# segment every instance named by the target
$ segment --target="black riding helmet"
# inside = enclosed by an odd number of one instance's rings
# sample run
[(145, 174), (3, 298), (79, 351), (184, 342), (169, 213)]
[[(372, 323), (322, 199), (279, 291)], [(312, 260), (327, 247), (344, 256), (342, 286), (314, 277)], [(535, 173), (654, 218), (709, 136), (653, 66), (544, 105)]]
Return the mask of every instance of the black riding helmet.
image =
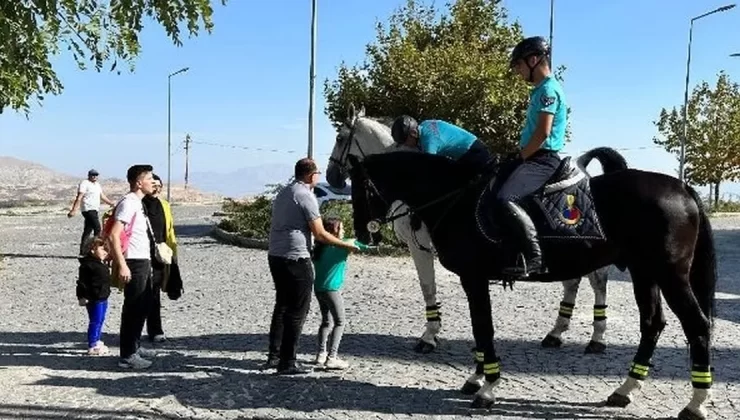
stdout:
[[(531, 82), (533, 77), (531, 73), (550, 53), (550, 48), (548, 43), (542, 36), (536, 36), (532, 37), (526, 38), (519, 42), (512, 51), (510, 58), (510, 67), (514, 67), (519, 60), (524, 60), (530, 70), (530, 80)], [(530, 66), (526, 59), (532, 55), (537, 55), (541, 57), (534, 66)]]
[(412, 131), (418, 131), (418, 123), (413, 117), (406, 115), (402, 115), (395, 120), (392, 126), (392, 136), (395, 142), (400, 144), (404, 143)]

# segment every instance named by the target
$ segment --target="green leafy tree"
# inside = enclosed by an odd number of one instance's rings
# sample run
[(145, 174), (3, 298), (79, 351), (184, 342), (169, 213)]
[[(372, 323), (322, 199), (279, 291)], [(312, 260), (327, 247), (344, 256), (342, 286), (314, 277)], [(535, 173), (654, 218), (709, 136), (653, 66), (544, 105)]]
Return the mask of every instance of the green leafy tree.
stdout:
[[(44, 95), (62, 93), (63, 86), (50, 62), (51, 57), (64, 48), (70, 52), (81, 69), (86, 69), (91, 65), (98, 71), (111, 62), (110, 72), (116, 70), (119, 61), (125, 62), (133, 72), (135, 60), (141, 50), (138, 36), (143, 27), (143, 18), (150, 18), (162, 25), (168, 37), (178, 46), (182, 45), (181, 36), (183, 24), (190, 36), (195, 36), (204, 28), (209, 34), (213, 28), (211, 0), (2, 0), (0, 4), (0, 113), (7, 108), (23, 111), (27, 116), (30, 109), (29, 101), (35, 98), (39, 103), (43, 103)], [(227, 0), (220, 0), (223, 5)]]
[[(438, 18), (439, 11), (416, 0), (407, 0), (406, 5), (394, 12), (386, 24), (379, 22), (376, 27), (376, 41), (366, 47), (366, 62), (351, 67), (341, 63), (335, 80), (324, 82), (324, 92), (327, 104), (326, 113), (336, 125), (345, 120), (348, 104), (364, 105), (368, 115), (393, 117), (403, 114), (409, 114), (420, 120), (432, 118), (443, 119), (461, 125), (480, 136), (496, 153), (513, 150), (518, 141), (525, 114), (530, 88), (519, 76), (509, 69), (509, 55), (511, 50), (522, 37), (520, 25), (506, 23), (506, 11), (500, 4), (502, 0), (458, 0), (449, 7), (448, 14)], [(560, 68), (556, 75), (561, 76), (564, 69)]]
[[(735, 181), (740, 179), (740, 85), (733, 83), (725, 72), (720, 72), (714, 89), (705, 81), (694, 89), (688, 103), (687, 134), (685, 153), (685, 178), (687, 182), (697, 185), (709, 185), (713, 187), (713, 199), (715, 207), (719, 202), (720, 183), (727, 181)], [(669, 110), (662, 109), (658, 120), (654, 122), (660, 134), (653, 139), (655, 144), (661, 146), (678, 157), (680, 153), (680, 146), (683, 135), (683, 106)]]

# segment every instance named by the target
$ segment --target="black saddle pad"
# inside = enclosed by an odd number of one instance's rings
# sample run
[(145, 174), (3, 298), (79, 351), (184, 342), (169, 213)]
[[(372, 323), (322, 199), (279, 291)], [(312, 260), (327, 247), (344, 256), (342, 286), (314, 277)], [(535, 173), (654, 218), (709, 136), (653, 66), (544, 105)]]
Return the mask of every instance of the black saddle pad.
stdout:
[[(602, 241), (606, 240), (601, 224), (595, 209), (591, 192), (589, 178), (580, 174), (573, 175), (581, 177), (576, 183), (572, 175), (568, 180), (545, 186), (539, 191), (524, 199), (521, 205), (532, 219), (536, 227), (541, 241), (565, 241), (579, 240)], [(496, 192), (495, 184), (491, 184), (480, 195), (475, 211), (475, 215), (480, 233), (491, 242), (500, 242), (499, 229), (492, 217)]]

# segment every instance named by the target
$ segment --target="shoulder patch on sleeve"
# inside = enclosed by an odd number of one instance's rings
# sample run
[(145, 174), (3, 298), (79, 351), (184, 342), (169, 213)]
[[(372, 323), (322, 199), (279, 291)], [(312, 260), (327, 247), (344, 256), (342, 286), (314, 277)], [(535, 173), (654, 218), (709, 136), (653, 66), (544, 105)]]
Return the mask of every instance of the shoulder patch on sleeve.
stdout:
[(546, 94), (542, 94), (540, 98), (541, 104), (546, 107), (551, 105), (556, 102), (556, 98), (554, 96), (550, 96)]

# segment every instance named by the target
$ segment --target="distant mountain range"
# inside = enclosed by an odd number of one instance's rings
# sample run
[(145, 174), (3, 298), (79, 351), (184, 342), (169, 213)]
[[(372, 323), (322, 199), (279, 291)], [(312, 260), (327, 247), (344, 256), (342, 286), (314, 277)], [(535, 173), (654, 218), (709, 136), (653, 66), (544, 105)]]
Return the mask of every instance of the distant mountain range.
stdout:
[[(73, 176), (55, 171), (40, 164), (11, 157), (0, 156), (0, 206), (6, 207), (11, 205), (65, 203), (71, 204), (74, 198), (76, 189), (82, 178)], [(185, 189), (183, 185), (173, 183), (171, 190), (171, 197), (173, 202), (187, 202), (200, 203), (221, 201), (219, 194), (205, 193), (196, 187)], [(106, 178), (101, 180), (104, 191), (109, 198), (114, 199), (123, 195), (128, 191), (128, 186), (125, 180), (113, 178)]]
[[(200, 190), (213, 192), (226, 197), (239, 198), (256, 195), (265, 192), (267, 184), (284, 183), (292, 177), (293, 171), (293, 165), (285, 164), (267, 164), (251, 167), (245, 167), (228, 173), (211, 172), (193, 172), (188, 183)], [(178, 182), (184, 181), (180, 178)]]

